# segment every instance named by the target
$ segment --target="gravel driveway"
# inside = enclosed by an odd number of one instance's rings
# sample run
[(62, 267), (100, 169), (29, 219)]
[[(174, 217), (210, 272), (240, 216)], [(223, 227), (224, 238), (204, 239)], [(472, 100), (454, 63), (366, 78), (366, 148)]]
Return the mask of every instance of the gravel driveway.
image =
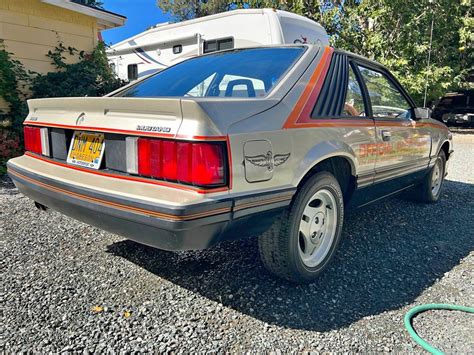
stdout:
[[(329, 270), (312, 286), (295, 286), (274, 278), (265, 271), (258, 257), (255, 239), (226, 243), (206, 251), (172, 253), (146, 247), (91, 227), (54, 212), (38, 212), (31, 201), (19, 194), (7, 178), (0, 179), (1, 284), (0, 289), (0, 351), (101, 351), (110, 350), (133, 351), (283, 351), (354, 351), (358, 352), (389, 351), (422, 351), (409, 337), (403, 326), (403, 316), (410, 307), (423, 303), (452, 303), (474, 306), (474, 135), (456, 136), (456, 153), (450, 167), (441, 202), (434, 205), (421, 205), (399, 198), (383, 202), (348, 216), (343, 233), (343, 242)], [(431, 342), (447, 352), (472, 352), (474, 344), (473, 316), (436, 310), (419, 316), (414, 321), (415, 328)]]

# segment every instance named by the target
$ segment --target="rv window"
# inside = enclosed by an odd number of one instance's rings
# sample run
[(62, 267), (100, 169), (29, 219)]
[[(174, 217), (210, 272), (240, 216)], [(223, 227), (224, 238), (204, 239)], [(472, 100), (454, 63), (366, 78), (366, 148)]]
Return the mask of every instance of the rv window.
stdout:
[(215, 40), (213, 41), (205, 41), (204, 44), (204, 53), (208, 53), (213, 52), (218, 50), (217, 43), (217, 41)]
[(246, 49), (227, 52), (220, 52), (197, 57), (181, 62), (162, 71), (148, 78), (117, 94), (117, 96), (132, 97), (181, 97), (185, 96), (202, 97), (262, 97), (268, 94), (285, 73), (292, 67), (305, 50), (305, 47), (280, 47), (278, 48), (268, 48)]
[(221, 50), (230, 49), (234, 48), (234, 39), (231, 37), (227, 38), (222, 38), (224, 39), (205, 41), (204, 44), (204, 53), (208, 53)]
[(128, 65), (128, 79), (129, 81), (133, 81), (138, 79), (138, 65), (136, 64), (132, 64)]
[(235, 48), (234, 47), (234, 39), (232, 38), (227, 38), (218, 41), (218, 50), (222, 50)]
[(182, 52), (182, 45), (175, 45), (173, 48), (173, 54), (178, 54)]

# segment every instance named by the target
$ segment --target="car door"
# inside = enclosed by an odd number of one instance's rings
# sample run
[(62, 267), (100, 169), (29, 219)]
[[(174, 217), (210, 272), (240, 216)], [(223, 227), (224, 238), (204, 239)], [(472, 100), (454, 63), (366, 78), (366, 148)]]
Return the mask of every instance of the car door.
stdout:
[(431, 139), (429, 131), (419, 126), (414, 118), (414, 106), (413, 102), (390, 73), (381, 67), (373, 66), (369, 63), (357, 63), (359, 74), (364, 83), (369, 103), (369, 115), (373, 118), (376, 128), (376, 154), (374, 183), (387, 182), (384, 186), (387, 193), (404, 188), (415, 183), (417, 179), (421, 177), (428, 167), (431, 147)]

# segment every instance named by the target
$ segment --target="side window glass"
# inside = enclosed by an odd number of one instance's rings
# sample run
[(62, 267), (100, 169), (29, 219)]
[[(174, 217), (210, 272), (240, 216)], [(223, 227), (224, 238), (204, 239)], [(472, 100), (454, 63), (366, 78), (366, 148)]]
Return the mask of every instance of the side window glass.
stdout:
[(342, 116), (356, 117), (359, 116), (366, 116), (364, 101), (361, 87), (351, 66), (349, 66), (349, 76), (348, 85), (346, 93), (346, 97), (343, 109)]
[(410, 118), (411, 114), (411, 105), (387, 76), (379, 72), (360, 66), (359, 65), (359, 70), (367, 88), (371, 103), (373, 115), (374, 117), (393, 118)]

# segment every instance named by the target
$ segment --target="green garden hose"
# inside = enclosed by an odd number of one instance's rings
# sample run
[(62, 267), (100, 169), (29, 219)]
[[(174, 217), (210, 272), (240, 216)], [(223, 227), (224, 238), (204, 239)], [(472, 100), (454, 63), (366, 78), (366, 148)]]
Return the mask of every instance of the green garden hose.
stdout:
[(406, 314), (404, 318), (404, 323), (407, 330), (410, 335), (415, 341), (417, 343), (426, 350), (433, 354), (438, 355), (442, 355), (443, 352), (429, 344), (419, 336), (413, 328), (411, 323), (413, 317), (418, 314), (430, 310), (450, 310), (461, 311), (470, 313), (474, 313), (474, 307), (469, 307), (456, 305), (444, 304), (426, 304), (417, 306), (409, 310)]

